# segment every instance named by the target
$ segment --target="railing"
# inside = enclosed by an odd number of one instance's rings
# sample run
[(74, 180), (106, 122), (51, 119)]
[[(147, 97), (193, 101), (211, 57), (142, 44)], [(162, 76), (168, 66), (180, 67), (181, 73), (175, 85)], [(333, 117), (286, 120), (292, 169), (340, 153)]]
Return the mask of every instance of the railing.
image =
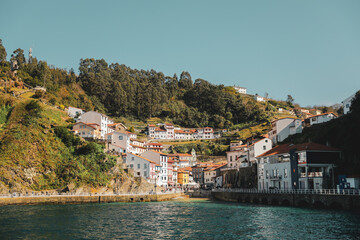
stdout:
[(308, 172), (308, 175), (306, 176), (306, 173), (302, 173), (301, 172), (300, 177), (321, 177), (323, 176), (323, 173), (321, 172)]
[(156, 195), (154, 194), (160, 195), (177, 193), (181, 193), (185, 191), (182, 191), (184, 190), (178, 189), (173, 191), (159, 192), (154, 192), (154, 191), (138, 193), (83, 193), (79, 194), (73, 193), (51, 193), (47, 192), (39, 193), (35, 192), (29, 193), (17, 193), (17, 192), (10, 194), (0, 194), (0, 198), (4, 198), (23, 197), (51, 197), (72, 196), (120, 196), (141, 195)]
[(360, 189), (271, 189), (265, 190), (249, 189), (227, 188), (217, 188), (219, 189), (214, 189), (211, 191), (216, 192), (229, 192), (250, 193), (261, 193), (280, 194), (304, 194), (325, 195), (360, 195)]

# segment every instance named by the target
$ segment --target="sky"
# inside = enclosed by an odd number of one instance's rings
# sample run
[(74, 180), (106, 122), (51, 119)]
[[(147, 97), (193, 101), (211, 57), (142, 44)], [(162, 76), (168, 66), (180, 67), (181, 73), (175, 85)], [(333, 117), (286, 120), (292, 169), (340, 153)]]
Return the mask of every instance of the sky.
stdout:
[(8, 59), (14, 49), (21, 48), (27, 52), (32, 46), (34, 56), (57, 67), (78, 70), (80, 59), (85, 58), (105, 59), (109, 64), (117, 62), (138, 69), (155, 70), (171, 76), (175, 73), (179, 76), (182, 71), (189, 71), (193, 79), (201, 78), (215, 84), (246, 86), (248, 93), (263, 95), (268, 92), (270, 98), (286, 100), (288, 93), (302, 106), (331, 105), (340, 102), (360, 89), (360, 0), (330, 0), (263, 0), (235, 1), (189, 0), (179, 1), (159, 0), (115, 1), (66, 0), (58, 1), (22, 0), (10, 1), (0, 0), (0, 37), (8, 53)]

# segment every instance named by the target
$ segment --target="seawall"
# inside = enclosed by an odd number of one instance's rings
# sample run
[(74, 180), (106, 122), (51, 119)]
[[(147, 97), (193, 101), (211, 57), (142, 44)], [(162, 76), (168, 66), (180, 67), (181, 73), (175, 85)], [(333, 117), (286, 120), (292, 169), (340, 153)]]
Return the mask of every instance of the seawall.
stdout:
[(75, 204), (98, 203), (125, 202), (144, 202), (161, 201), (165, 201), (173, 199), (178, 197), (183, 196), (183, 193), (171, 193), (167, 194), (133, 194), (119, 195), (102, 195), (86, 196), (66, 195), (48, 196), (26, 197), (8, 197), (0, 198), (0, 206), (9, 205), (33, 205), (56, 204)]
[(218, 200), (234, 202), (249, 203), (272, 205), (286, 206), (303, 207), (323, 208), (334, 209), (340, 209), (354, 211), (360, 211), (360, 195), (348, 195), (306, 194), (275, 193), (255, 193), (233, 192), (212, 192), (213, 198)]

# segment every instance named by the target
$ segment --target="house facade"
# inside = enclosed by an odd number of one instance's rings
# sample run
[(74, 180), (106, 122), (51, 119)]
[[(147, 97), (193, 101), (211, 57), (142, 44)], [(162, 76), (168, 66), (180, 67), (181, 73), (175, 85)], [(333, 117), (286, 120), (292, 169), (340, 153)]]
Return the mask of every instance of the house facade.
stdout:
[(90, 139), (95, 140), (102, 139), (101, 134), (100, 126), (98, 124), (94, 123), (87, 123), (79, 122), (74, 124), (72, 130), (74, 133), (74, 134), (86, 139)]
[(169, 186), (168, 185), (168, 155), (163, 153), (150, 150), (151, 151), (147, 151), (141, 154), (141, 156), (151, 160), (160, 165), (161, 165), (161, 170), (159, 174), (159, 185), (165, 187)]
[(315, 124), (318, 124), (330, 121), (331, 120), (337, 118), (337, 117), (334, 113), (330, 112), (332, 113), (326, 113), (309, 117), (304, 120), (304, 126), (307, 127), (311, 126)]
[(247, 88), (238, 86), (235, 86), (233, 87), (238, 93), (243, 94), (247, 94)]
[(107, 143), (110, 144), (120, 147), (126, 150), (126, 152), (131, 152), (130, 150), (131, 145), (130, 144), (130, 138), (127, 134), (118, 132), (114, 132), (106, 134)]
[(69, 106), (67, 112), (69, 117), (75, 118), (78, 117), (84, 113), (86, 112), (83, 109)]
[(258, 157), (258, 190), (269, 189), (323, 189), (334, 188), (334, 171), (333, 173), (334, 164), (340, 157), (341, 152), (337, 149), (314, 143), (305, 143), (301, 144), (282, 144), (259, 156)]
[(79, 121), (83, 122), (84, 123), (95, 123), (99, 125), (101, 130), (101, 135), (102, 139), (105, 139), (105, 136), (108, 132), (109, 134), (108, 124), (113, 124), (113, 121), (107, 116), (103, 114), (93, 111), (88, 111), (90, 112), (83, 113), (83, 114), (79, 116)]
[(156, 180), (158, 173), (157, 175), (157, 170), (161, 170), (161, 166), (153, 161), (151, 160), (135, 154), (127, 153), (123, 158), (124, 163), (126, 164), (128, 168), (130, 168), (134, 170), (134, 176), (138, 177), (142, 177), (146, 179), (151, 183), (155, 184), (155, 180), (156, 184), (160, 186), (161, 184), (157, 182)]
[(342, 101), (343, 109), (343, 113), (345, 114), (349, 113), (352, 101), (354, 99), (355, 95), (354, 93), (353, 95), (352, 95), (344, 100)]
[(285, 140), (289, 135), (297, 134), (302, 132), (302, 121), (301, 119), (287, 118), (282, 118), (284, 119), (279, 119), (272, 122), (272, 127), (268, 134), (271, 140), (274, 145)]

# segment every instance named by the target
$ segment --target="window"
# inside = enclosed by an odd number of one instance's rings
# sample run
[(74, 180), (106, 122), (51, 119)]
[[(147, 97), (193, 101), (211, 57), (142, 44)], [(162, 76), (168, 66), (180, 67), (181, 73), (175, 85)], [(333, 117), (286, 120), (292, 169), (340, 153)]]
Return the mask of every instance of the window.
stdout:
[(134, 161), (134, 157), (132, 157), (131, 160)]
[(230, 161), (232, 161), (232, 156), (230, 156)]
[(263, 149), (264, 150), (266, 150), (266, 146), (264, 144)]
[(284, 178), (287, 178), (287, 169), (285, 167), (284, 172)]
[(148, 168), (147, 167), (147, 164), (144, 164), (144, 169)]
[(144, 176), (146, 177), (147, 176), (147, 172), (145, 170), (144, 172)]
[(137, 168), (140, 169), (140, 164), (137, 164)]
[(123, 136), (119, 136), (119, 140), (123, 140)]
[(265, 140), (266, 144), (268, 141), (269, 140)]
[(133, 168), (133, 164), (130, 164), (130, 168)]

